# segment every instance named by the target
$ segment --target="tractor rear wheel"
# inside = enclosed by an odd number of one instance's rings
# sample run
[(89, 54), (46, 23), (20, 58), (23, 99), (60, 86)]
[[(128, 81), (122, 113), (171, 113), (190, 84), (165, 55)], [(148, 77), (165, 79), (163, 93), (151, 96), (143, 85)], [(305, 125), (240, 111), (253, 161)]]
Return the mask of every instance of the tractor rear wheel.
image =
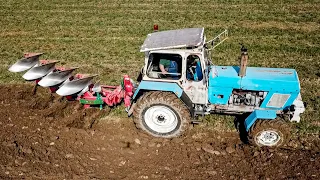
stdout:
[(180, 135), (187, 130), (189, 124), (191, 119), (190, 113), (185, 104), (172, 93), (166, 92), (154, 91), (156, 92), (148, 92), (141, 96), (138, 100), (135, 108), (133, 112), (134, 120), (137, 128), (143, 130), (147, 133), (153, 136), (158, 137), (169, 138), (176, 137)]
[(266, 146), (269, 147), (279, 147), (283, 145), (289, 140), (290, 132), (290, 128), (287, 123), (286, 124), (283, 120), (277, 119), (275, 120), (257, 120), (253, 126), (250, 129), (248, 136), (249, 143), (260, 147)]

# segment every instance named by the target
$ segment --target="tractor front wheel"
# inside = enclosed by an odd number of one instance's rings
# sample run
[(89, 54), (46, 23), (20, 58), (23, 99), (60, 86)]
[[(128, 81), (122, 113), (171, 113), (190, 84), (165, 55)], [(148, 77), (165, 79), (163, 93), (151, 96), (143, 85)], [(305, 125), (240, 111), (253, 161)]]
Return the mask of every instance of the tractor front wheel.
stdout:
[(148, 92), (141, 96), (137, 102), (137, 104), (133, 112), (134, 120), (137, 128), (143, 130), (149, 134), (156, 137), (170, 138), (179, 136), (187, 129), (191, 119), (190, 114), (185, 104), (172, 93), (168, 92), (159, 92)]
[(277, 119), (275, 120), (258, 120), (251, 128), (248, 134), (248, 139), (251, 144), (261, 147), (265, 146), (270, 147), (279, 147), (283, 145), (289, 140), (290, 128), (284, 121)]

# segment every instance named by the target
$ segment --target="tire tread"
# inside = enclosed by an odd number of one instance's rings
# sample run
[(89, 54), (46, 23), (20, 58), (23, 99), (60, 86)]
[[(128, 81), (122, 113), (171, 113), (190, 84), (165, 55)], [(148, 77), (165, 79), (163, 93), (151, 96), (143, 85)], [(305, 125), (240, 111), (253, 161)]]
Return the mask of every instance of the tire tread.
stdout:
[(290, 134), (290, 128), (286, 122), (279, 118), (278, 118), (274, 120), (257, 120), (254, 124), (249, 130), (248, 135), (248, 139), (249, 143), (253, 145), (260, 146), (256, 141), (255, 143), (255, 136), (260, 132), (263, 130), (267, 129), (271, 129), (276, 130), (276, 131), (281, 133), (282, 137), (280, 138), (282, 139), (280, 143), (274, 146), (274, 147), (278, 147), (282, 146), (289, 140)]
[[(189, 123), (190, 124), (191, 120), (191, 116), (189, 111), (185, 104), (178, 98), (177, 99), (176, 95), (170, 92), (154, 91), (151, 91), (144, 93), (137, 101), (136, 107), (133, 111), (133, 116), (134, 122), (137, 128), (141, 130), (142, 130), (148, 134), (159, 137), (169, 138), (176, 137), (182, 135), (188, 128)], [(144, 126), (142, 122), (143, 121), (143, 117), (142, 113), (145, 108), (155, 103), (159, 103), (164, 104), (174, 109), (178, 115), (179, 115), (181, 120), (181, 124), (179, 129), (178, 132), (168, 135), (162, 136), (164, 135), (158, 135), (151, 132), (147, 130)]]

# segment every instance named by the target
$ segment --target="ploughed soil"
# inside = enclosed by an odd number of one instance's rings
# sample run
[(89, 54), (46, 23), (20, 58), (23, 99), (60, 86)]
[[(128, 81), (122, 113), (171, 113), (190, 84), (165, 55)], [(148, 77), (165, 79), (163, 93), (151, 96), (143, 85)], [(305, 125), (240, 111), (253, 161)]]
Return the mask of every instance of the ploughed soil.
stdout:
[(320, 179), (320, 148), (319, 135), (304, 137), (294, 137), (285, 148), (275, 149), (259, 148), (250, 146), (241, 142), (237, 132), (219, 132), (203, 125), (190, 128), (186, 135), (178, 138), (170, 139), (153, 138), (136, 129), (131, 118), (123, 118), (107, 115), (112, 111), (108, 108), (104, 110), (90, 109), (84, 110), (78, 102), (68, 102), (63, 99), (49, 93), (47, 89), (39, 88), (36, 95), (32, 95), (32, 86), (24, 85), (0, 85), (0, 179), (149, 179)]

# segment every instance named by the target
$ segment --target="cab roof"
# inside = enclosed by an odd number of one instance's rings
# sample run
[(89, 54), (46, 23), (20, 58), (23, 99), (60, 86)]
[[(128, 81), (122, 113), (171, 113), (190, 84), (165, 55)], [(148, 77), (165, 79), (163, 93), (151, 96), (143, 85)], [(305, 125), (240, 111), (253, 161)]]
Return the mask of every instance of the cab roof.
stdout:
[(170, 49), (175, 48), (179, 48), (194, 47), (198, 46), (203, 45), (204, 41), (204, 28), (187, 28), (183, 29), (171, 30), (166, 31), (156, 32), (148, 34), (146, 39), (141, 47), (140, 51), (143, 52), (154, 50)]

